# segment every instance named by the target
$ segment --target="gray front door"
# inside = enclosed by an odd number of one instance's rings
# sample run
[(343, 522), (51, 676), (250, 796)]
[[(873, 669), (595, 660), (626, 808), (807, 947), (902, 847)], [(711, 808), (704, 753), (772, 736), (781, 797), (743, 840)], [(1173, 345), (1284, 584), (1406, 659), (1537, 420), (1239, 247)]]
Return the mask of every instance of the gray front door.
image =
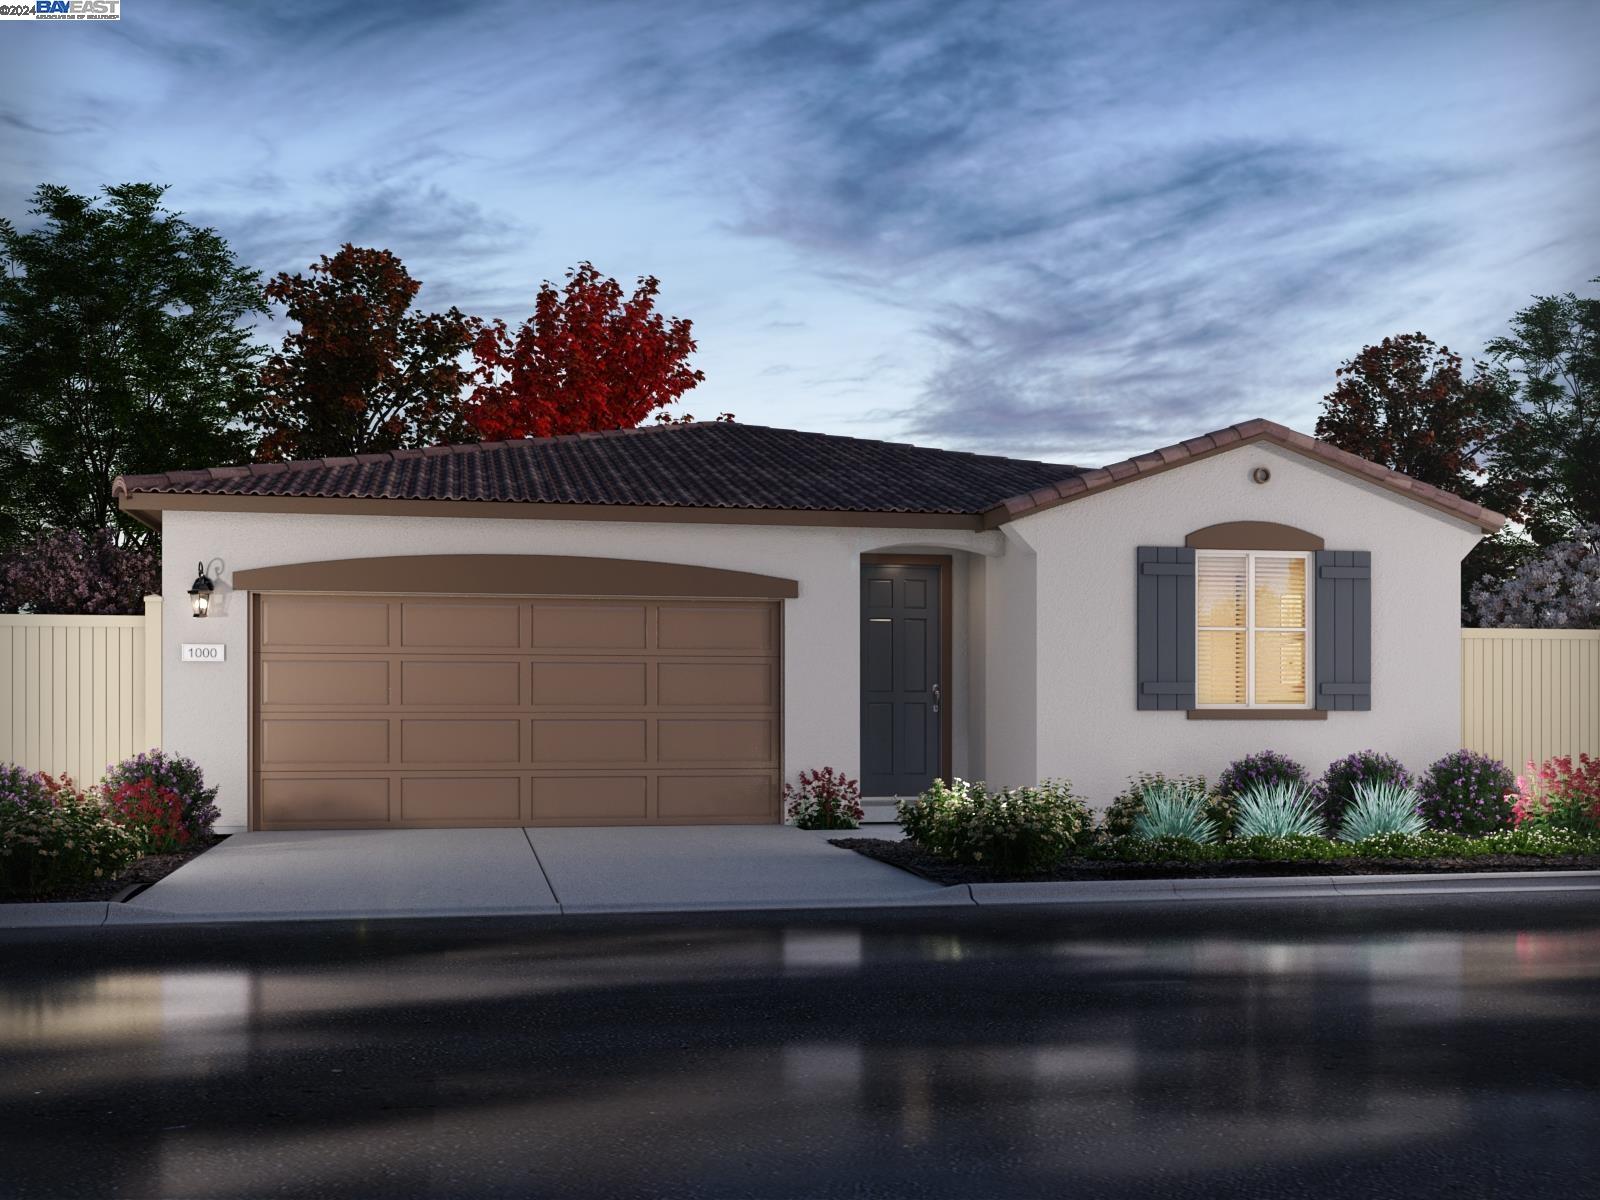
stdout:
[(861, 693), (862, 793), (866, 796), (904, 796), (920, 794), (941, 771), (942, 737), (940, 568), (933, 565), (867, 564), (862, 565)]

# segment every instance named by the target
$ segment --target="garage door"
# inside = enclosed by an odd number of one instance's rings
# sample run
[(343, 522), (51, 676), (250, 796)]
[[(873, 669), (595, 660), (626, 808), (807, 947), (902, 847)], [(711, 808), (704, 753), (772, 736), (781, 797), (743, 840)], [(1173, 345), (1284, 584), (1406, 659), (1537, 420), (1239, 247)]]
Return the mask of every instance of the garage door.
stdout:
[(779, 820), (779, 606), (765, 601), (315, 595), (276, 593), (255, 596), (255, 826), (262, 829), (530, 825), (751, 823)]

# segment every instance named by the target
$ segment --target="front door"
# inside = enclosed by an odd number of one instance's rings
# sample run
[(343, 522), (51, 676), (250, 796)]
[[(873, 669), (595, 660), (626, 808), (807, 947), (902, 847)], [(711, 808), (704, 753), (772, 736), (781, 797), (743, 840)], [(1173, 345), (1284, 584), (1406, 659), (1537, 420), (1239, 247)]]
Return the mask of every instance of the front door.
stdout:
[(941, 566), (865, 562), (862, 567), (861, 697), (862, 793), (866, 796), (910, 796), (923, 792), (942, 771), (943, 728)]

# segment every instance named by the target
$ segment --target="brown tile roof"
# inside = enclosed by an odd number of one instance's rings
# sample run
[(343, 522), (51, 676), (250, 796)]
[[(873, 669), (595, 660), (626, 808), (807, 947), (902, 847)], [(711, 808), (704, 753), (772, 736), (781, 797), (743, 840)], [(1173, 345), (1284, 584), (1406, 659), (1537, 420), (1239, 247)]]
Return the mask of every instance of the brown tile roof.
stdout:
[(704, 422), (548, 438), (437, 447), (281, 464), (262, 464), (121, 477), (113, 487), (118, 497), (142, 494), (461, 501), (976, 515), (1014, 495), (1074, 476), (1078, 467), (728, 422)]
[(1234, 447), (1263, 441), (1305, 454), (1367, 481), (1474, 524), (1487, 533), (1497, 532), (1508, 518), (1485, 507), (1271, 421), (1257, 418), (1100, 468), (1081, 471), (1054, 484), (1011, 497), (984, 513), (985, 525), (992, 526), (1103, 491), (1140, 478), (1145, 478)]
[(540, 439), (447, 446), (290, 463), (264, 464), (118, 477), (113, 493), (136, 511), (138, 496), (179, 495), (267, 498), (490, 502), (813, 512), (967, 515), (988, 528), (1242, 445), (1265, 441), (1306, 455), (1494, 533), (1506, 520), (1498, 513), (1270, 421), (1255, 419), (1096, 469), (728, 422), (659, 426)]

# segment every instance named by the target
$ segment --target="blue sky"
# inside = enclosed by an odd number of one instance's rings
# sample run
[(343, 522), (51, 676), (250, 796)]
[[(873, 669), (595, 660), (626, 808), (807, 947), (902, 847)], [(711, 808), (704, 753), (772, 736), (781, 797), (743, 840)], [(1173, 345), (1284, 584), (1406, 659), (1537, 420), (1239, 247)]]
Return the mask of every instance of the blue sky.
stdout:
[(1600, 270), (1600, 4), (1563, 2), (1117, 3), (474, 3), (125, 0), (121, 23), (0, 23), (0, 211), (19, 221), (34, 184), (170, 183), (169, 203), (226, 234), (247, 262), (268, 272), (300, 268), (346, 241), (392, 248), (426, 284), (421, 303), (520, 320), (539, 282), (586, 258), (619, 279), (658, 274), (666, 312), (693, 318), (708, 379), (686, 402), (700, 416), (731, 409), (741, 420), (1085, 463), (1104, 462), (1258, 414), (1309, 430), (1337, 362), (1388, 333), (1418, 330), (1471, 354), (1532, 294), (1587, 289)]

